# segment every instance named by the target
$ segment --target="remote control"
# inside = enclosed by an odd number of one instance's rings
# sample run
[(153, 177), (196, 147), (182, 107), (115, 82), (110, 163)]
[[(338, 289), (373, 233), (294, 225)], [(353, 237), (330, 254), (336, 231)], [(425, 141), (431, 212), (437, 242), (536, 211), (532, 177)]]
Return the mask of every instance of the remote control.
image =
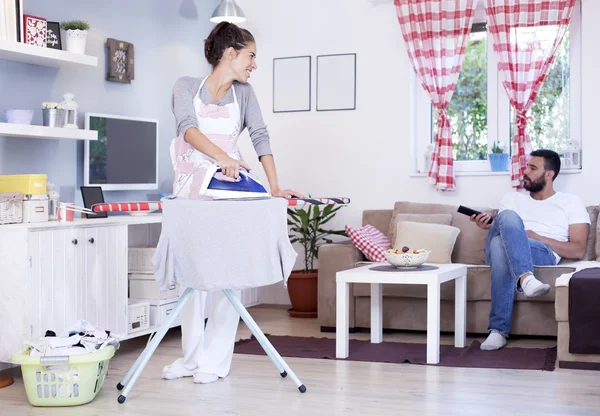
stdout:
[[(478, 215), (482, 212), (460, 205), (457, 211), (462, 214), (466, 215), (470, 217), (474, 215)], [(493, 222), (493, 217), (492, 219), (491, 215), (487, 223), (490, 224)]]

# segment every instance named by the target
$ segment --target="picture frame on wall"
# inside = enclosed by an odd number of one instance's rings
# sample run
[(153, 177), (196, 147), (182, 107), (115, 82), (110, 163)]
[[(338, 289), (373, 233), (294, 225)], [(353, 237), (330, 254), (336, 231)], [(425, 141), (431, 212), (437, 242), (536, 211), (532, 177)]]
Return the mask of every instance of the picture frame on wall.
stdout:
[(273, 63), (273, 113), (304, 112), (311, 110), (311, 56), (295, 56), (291, 57), (274, 58)]
[(129, 83), (134, 79), (134, 47), (132, 43), (109, 38), (107, 39), (108, 55), (108, 61), (109, 70), (107, 74), (107, 80), (112, 82)]
[(333, 111), (356, 110), (356, 60), (357, 56), (354, 52), (341, 54), (318, 55), (316, 64), (317, 66), (316, 93), (316, 111)]
[(59, 50), (62, 50), (62, 43), (60, 29), (60, 22), (52, 22), (48, 21), (47, 24), (46, 43), (46, 47)]

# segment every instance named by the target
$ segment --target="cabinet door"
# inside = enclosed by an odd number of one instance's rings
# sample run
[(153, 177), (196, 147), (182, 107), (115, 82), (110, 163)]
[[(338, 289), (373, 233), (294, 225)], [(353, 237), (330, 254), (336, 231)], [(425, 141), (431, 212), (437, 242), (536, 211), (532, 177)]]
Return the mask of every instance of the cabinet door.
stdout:
[(58, 229), (30, 232), (29, 237), (30, 276), (32, 301), (31, 314), (31, 336), (41, 336), (49, 329), (60, 333), (83, 318), (92, 324), (117, 334), (127, 334), (127, 226), (102, 226), (100, 227)]
[(79, 231), (82, 244), (82, 256), (79, 260), (82, 271), (82, 311), (81, 316), (93, 325), (98, 326), (117, 334), (127, 334), (127, 226), (105, 226), (104, 227), (84, 228)]
[(80, 305), (80, 273), (78, 273), (78, 257), (81, 252), (76, 229), (56, 229), (54, 230), (38, 230), (29, 232), (28, 241), (31, 291), (31, 336), (35, 337), (44, 335), (46, 330), (52, 330), (59, 334), (79, 319)]

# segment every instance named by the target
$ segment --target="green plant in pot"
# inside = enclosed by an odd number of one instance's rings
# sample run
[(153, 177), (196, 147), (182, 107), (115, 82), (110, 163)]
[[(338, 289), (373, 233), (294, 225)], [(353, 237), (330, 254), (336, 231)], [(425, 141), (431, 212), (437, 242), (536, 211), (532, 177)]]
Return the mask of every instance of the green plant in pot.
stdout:
[(66, 37), (66, 50), (69, 52), (79, 54), (85, 54), (85, 50), (88, 31), (90, 30), (90, 25), (86, 21), (80, 20), (72, 20), (68, 21), (65, 21), (60, 24), (61, 29), (65, 31)]
[(509, 154), (504, 152), (504, 147), (503, 143), (494, 141), (491, 152), (488, 156), (490, 167), (492, 171), (504, 171), (508, 170), (508, 164)]
[(292, 308), (287, 312), (293, 317), (317, 318), (318, 270), (314, 268), (314, 262), (318, 257), (318, 249), (323, 244), (328, 244), (334, 241), (329, 237), (334, 235), (346, 236), (346, 232), (342, 230), (323, 229), (324, 224), (332, 220), (342, 205), (327, 205), (323, 206), (313, 205), (306, 209), (300, 208), (294, 209), (288, 208), (288, 224), (290, 228), (290, 243), (300, 243), (304, 252), (304, 266), (302, 270), (296, 270), (291, 273), (287, 284)]

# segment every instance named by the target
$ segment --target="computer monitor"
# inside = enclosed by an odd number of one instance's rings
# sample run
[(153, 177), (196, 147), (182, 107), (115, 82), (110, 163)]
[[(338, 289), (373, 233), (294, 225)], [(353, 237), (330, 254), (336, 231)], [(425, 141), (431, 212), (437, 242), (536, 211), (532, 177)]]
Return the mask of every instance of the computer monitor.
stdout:
[(98, 139), (84, 142), (84, 186), (100, 186), (103, 191), (120, 190), (151, 190), (158, 189), (158, 157), (159, 125), (158, 120), (153, 119), (94, 113), (85, 113), (85, 128), (98, 131)]

